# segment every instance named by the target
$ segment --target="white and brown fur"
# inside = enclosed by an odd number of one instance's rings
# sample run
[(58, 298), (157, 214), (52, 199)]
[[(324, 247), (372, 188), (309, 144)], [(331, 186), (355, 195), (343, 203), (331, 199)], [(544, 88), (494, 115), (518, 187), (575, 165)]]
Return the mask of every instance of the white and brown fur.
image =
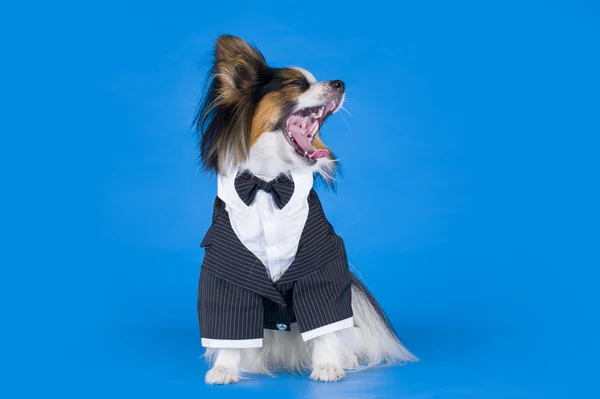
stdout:
[[(258, 50), (239, 38), (223, 34), (216, 40), (213, 65), (209, 75), (207, 92), (199, 107), (195, 121), (199, 139), (201, 161), (205, 170), (219, 174), (234, 173), (240, 166), (268, 181), (289, 170), (312, 171), (320, 175), (327, 184), (333, 184), (337, 164), (333, 154), (325, 145), (317, 131), (312, 142), (313, 148), (329, 150), (329, 156), (316, 159), (311, 159), (298, 152), (287, 135), (286, 122), (291, 114), (300, 110), (334, 101), (336, 106), (331, 113), (335, 112), (343, 105), (345, 86), (341, 81), (318, 82), (310, 72), (300, 68), (270, 68)], [(319, 381), (335, 381), (344, 377), (347, 371), (382, 365), (397, 364), (418, 360), (401, 343), (382, 310), (362, 282), (353, 276), (352, 305), (355, 327), (327, 334), (304, 343), (297, 329), (287, 332), (266, 330), (263, 347), (258, 349), (207, 349), (205, 357), (211, 367), (204, 380), (210, 384), (225, 384), (238, 382), (242, 372), (269, 374), (277, 370), (297, 372), (310, 371), (310, 378)]]

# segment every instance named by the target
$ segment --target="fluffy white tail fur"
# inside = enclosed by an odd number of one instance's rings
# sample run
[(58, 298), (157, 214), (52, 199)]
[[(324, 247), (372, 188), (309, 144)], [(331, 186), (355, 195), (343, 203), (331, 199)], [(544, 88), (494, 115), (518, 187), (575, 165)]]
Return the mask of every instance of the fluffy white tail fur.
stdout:
[[(265, 330), (263, 348), (239, 350), (239, 369), (244, 372), (262, 374), (271, 374), (271, 370), (295, 373), (311, 370), (315, 373), (318, 367), (331, 361), (340, 365), (345, 370), (356, 370), (384, 365), (401, 364), (419, 360), (407, 350), (397, 337), (375, 301), (364, 285), (356, 279), (352, 286), (352, 303), (354, 322), (354, 327), (326, 335), (303, 343), (299, 330), (295, 328), (290, 332)], [(214, 365), (222, 350), (210, 348), (206, 350), (205, 357), (210, 366)]]

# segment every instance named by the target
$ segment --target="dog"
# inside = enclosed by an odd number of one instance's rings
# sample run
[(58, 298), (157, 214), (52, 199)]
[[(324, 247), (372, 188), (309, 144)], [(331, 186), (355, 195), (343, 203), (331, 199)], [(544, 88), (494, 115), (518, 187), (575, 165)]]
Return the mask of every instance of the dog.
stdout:
[(376, 300), (348, 264), (344, 243), (327, 219), (313, 185), (317, 178), (329, 185), (334, 184), (338, 164), (332, 151), (322, 141), (320, 131), (324, 122), (341, 108), (345, 98), (346, 86), (342, 80), (317, 81), (309, 71), (297, 67), (271, 68), (259, 50), (237, 36), (221, 35), (216, 40), (206, 89), (193, 122), (198, 138), (200, 162), (205, 171), (216, 174), (218, 183), (211, 224), (201, 243), (205, 253), (200, 273), (197, 305), (201, 339), (209, 367), (204, 381), (209, 384), (237, 383), (243, 373), (271, 374), (277, 371), (309, 373), (312, 380), (330, 382), (342, 379), (346, 372), (384, 365), (401, 364), (418, 360), (402, 343)]

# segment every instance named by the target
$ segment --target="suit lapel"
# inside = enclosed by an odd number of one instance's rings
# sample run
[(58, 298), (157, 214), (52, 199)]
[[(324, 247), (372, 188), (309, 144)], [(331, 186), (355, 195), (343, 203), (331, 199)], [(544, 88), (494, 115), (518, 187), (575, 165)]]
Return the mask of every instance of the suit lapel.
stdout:
[(266, 268), (258, 258), (242, 244), (231, 226), (228, 212), (223, 208), (215, 219), (207, 237), (203, 242), (207, 248), (202, 268), (207, 271), (234, 284), (277, 302), (286, 305), (281, 295), (275, 288), (267, 273)]
[(331, 260), (339, 255), (340, 251), (336, 242), (336, 237), (333, 228), (324, 215), (320, 201), (314, 189), (312, 189), (308, 197), (309, 205), (309, 210), (307, 219), (302, 233), (299, 242), (298, 250), (295, 259), (283, 275), (277, 282), (277, 285), (300, 279), (312, 273)]
[(286, 304), (276, 287), (302, 278), (312, 273), (339, 255), (340, 251), (333, 228), (326, 218), (319, 199), (315, 191), (312, 188), (307, 199), (309, 203), (309, 210), (305, 226), (301, 235), (297, 252), (295, 259), (280, 279), (274, 285), (270, 278), (264, 265), (254, 254), (243, 245), (233, 230), (228, 213), (224, 208), (224, 203), (217, 198), (212, 225), (206, 235), (201, 245), (207, 249), (202, 267), (205, 270), (237, 285), (281, 304)]

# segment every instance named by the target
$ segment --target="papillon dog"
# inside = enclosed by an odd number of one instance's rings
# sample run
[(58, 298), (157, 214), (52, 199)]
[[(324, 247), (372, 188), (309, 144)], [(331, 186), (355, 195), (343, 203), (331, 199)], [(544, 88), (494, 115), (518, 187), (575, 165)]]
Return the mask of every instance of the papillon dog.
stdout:
[(218, 179), (218, 192), (213, 213), (213, 221), (201, 245), (206, 249), (201, 271), (198, 298), (198, 311), (202, 343), (209, 368), (204, 380), (209, 384), (225, 384), (239, 382), (242, 373), (307, 372), (314, 381), (336, 381), (342, 379), (346, 372), (382, 365), (401, 364), (418, 360), (403, 345), (377, 301), (348, 265), (343, 242), (326, 218), (313, 187), (314, 179), (319, 178), (327, 184), (333, 184), (338, 164), (334, 154), (321, 139), (321, 127), (344, 103), (346, 84), (340, 80), (319, 81), (307, 70), (296, 67), (276, 68), (268, 66), (260, 50), (237, 37), (223, 34), (216, 41), (206, 89), (194, 120), (198, 138), (201, 163), (206, 171), (215, 173)]

